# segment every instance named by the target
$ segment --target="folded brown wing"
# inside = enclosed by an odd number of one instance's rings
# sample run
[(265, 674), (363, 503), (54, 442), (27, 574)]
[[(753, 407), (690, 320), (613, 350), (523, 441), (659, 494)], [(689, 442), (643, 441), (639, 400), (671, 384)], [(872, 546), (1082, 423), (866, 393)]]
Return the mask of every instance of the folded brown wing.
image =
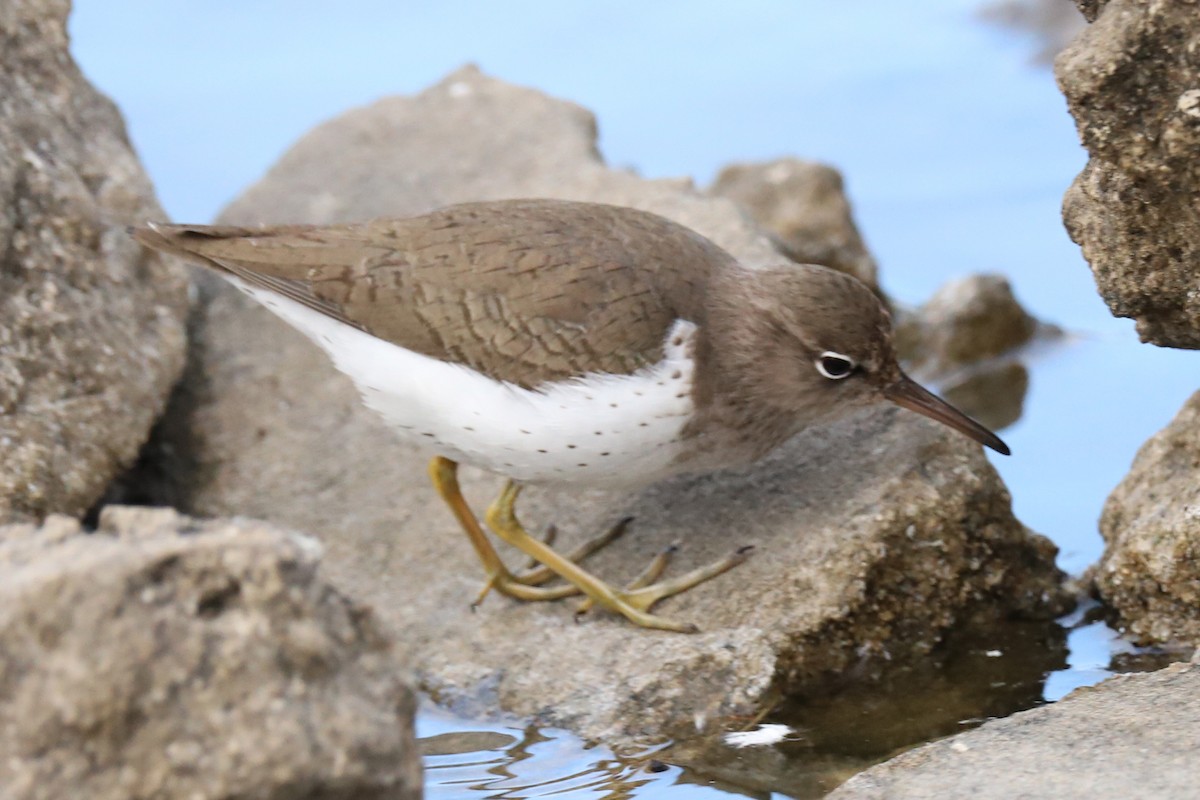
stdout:
[(695, 233), (656, 216), (625, 208), (595, 204), (533, 200), (467, 204), (447, 208), (419, 218), (330, 226), (283, 226), (260, 228), (159, 225), (136, 229), (134, 235), (145, 244), (199, 261), (280, 294), (387, 341), (433, 357), (467, 365), (493, 377), (528, 387), (591, 372), (627, 374), (660, 358), (662, 340), (675, 320), (682, 317), (703, 324), (702, 292), (711, 268), (729, 256)]

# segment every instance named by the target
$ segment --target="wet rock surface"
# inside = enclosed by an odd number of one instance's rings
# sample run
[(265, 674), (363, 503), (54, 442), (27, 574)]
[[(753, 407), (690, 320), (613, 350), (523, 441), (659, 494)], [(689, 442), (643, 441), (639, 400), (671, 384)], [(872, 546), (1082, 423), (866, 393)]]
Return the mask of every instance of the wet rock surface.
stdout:
[(1091, 266), (1100, 292), (1114, 315), (1134, 318), (1142, 340), (1165, 346), (1200, 349), (1200, 137), (1200, 11), (1194, 2), (1165, 2), (1161, 0), (1114, 0), (1079, 3), (1091, 23), (1057, 58), (1056, 74), (1090, 159), (1064, 198), (1064, 222)]
[(975, 730), (922, 746), (853, 777), (830, 795), (830, 800), (852, 800), (961, 797), (984, 798), (1054, 798), (1100, 800), (1145, 797), (1179, 800), (1196, 797), (1195, 753), (1200, 749), (1200, 734), (1195, 723), (1200, 717), (1200, 664), (1177, 664), (1155, 673), (1115, 677), (1095, 687), (1078, 690), (1058, 703), (989, 722)]
[(14, 0), (0, 4), (0, 193), (0, 453), (0, 520), (40, 518), (51, 511), (79, 515), (95, 502), (116, 474), (131, 465), (184, 363), (187, 286), (184, 270), (142, 250), (123, 232), (126, 225), (163, 214), (130, 147), (117, 109), (86, 82), (67, 52), (66, 19), (70, 4), (64, 0)]
[(54, 515), (40, 528), (27, 524), (0, 527), (0, 650), (5, 654), (0, 679), (0, 785), (5, 798), (369, 798), (419, 798), (420, 768), (412, 732), (413, 696), (401, 682), (388, 643), (370, 613), (332, 589), (318, 577), (319, 544), (250, 520), (197, 522), (167, 510), (109, 507), (102, 513), (99, 531), (88, 535), (74, 519)]
[[(743, 544), (757, 545), (757, 555), (731, 572), (661, 606), (661, 614), (699, 623), (704, 633), (692, 636), (643, 631), (601, 612), (575, 623), (572, 602), (521, 604), (493, 595), (473, 614), (468, 606), (481, 587), (482, 572), (462, 532), (430, 488), (423, 459), (394, 439), (317, 349), (280, 322), (215, 280), (206, 282), (188, 372), (156, 445), (179, 500), (197, 514), (251, 514), (315, 534), (329, 548), (325, 565), (340, 587), (372, 605), (406, 645), (404, 655), (436, 700), (473, 715), (501, 709), (613, 742), (643, 736), (696, 734), (773, 703), (774, 693), (865, 662), (920, 658), (975, 607), (1042, 615), (1061, 605), (1052, 546), (1013, 519), (1008, 494), (976, 444), (900, 409), (875, 409), (831, 430), (810, 432), (750, 469), (674, 480), (634, 494), (529, 489), (517, 508), (531, 530), (555, 522), (563, 551), (627, 515), (635, 516), (633, 531), (586, 564), (602, 577), (621, 584), (673, 541), (683, 545), (668, 575), (712, 560)], [(554, 196), (627, 204), (662, 213), (700, 230), (752, 265), (782, 258), (730, 201), (703, 197), (679, 181), (648, 181), (604, 167), (595, 150), (595, 122), (585, 110), (465, 69), (415, 97), (389, 98), (311, 131), (259, 182), (221, 216), (227, 222), (329, 221), (417, 213), (455, 201), (516, 196)], [(467, 498), (479, 512), (500, 488), (500, 478), (464, 469)]]
[(1191, 397), (1173, 421), (1142, 446), (1129, 473), (1107, 499), (1100, 525), (1107, 549), (1093, 572), (1094, 585), (1101, 598), (1117, 612), (1122, 631), (1141, 643), (1181, 641), (1200, 646), (1200, 391)]
[(743, 207), (763, 230), (774, 236), (780, 250), (795, 262), (820, 264), (850, 274), (879, 291), (876, 265), (855, 225), (841, 175), (836, 169), (820, 163), (788, 158), (762, 163), (732, 164), (724, 167), (708, 190), (710, 194), (731, 199)]

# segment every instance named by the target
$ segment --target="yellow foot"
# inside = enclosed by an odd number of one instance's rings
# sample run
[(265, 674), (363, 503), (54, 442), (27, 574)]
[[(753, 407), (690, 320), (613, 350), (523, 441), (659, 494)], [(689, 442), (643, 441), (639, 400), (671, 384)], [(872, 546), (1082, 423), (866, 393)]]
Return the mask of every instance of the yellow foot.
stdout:
[[(558, 576), (554, 571), (531, 558), (527, 569), (519, 573), (511, 573), (506, 570), (496, 574), (489, 570), (489, 578), (472, 604), (472, 609), (477, 608), (493, 588), (508, 596), (520, 599), (531, 599), (520, 595), (522, 590), (513, 588), (517, 584), (529, 587), (539, 587)], [(626, 532), (633, 518), (627, 516), (605, 532), (583, 543), (565, 557), (570, 562), (579, 563), (618, 539)], [(568, 585), (546, 589), (546, 596), (536, 599), (559, 599), (580, 594), (578, 587)], [(557, 528), (550, 524), (543, 539), (543, 544), (549, 549), (557, 535)]]
[[(588, 597), (591, 602), (620, 614), (642, 627), (688, 633), (695, 632), (699, 629), (691, 623), (680, 623), (649, 613), (649, 609), (661, 599), (679, 593), (721, 574), (744, 561), (748, 556), (750, 548), (742, 548), (718, 562), (692, 571), (675, 579), (622, 591), (616, 590), (581, 568), (526, 532), (515, 516), (514, 505), (521, 488), (510, 480), (497, 499), (489, 508), (485, 517), (489, 526), (502, 538), (542, 564)], [(657, 557), (635, 583), (654, 581), (665, 568), (669, 553), (664, 552)], [(520, 586), (527, 591), (551, 592), (556, 590), (518, 584), (505, 578), (503, 574), (498, 574), (491, 580), (500, 592)]]
[[(747, 560), (753, 551), (753, 546), (743, 546), (718, 561), (692, 570), (673, 579), (656, 583), (666, 568), (670, 559), (681, 547), (677, 544), (672, 544), (659, 553), (641, 574), (628, 584), (625, 589), (616, 593), (617, 598), (636, 609), (647, 613), (655, 604), (668, 597), (682, 593), (727, 571)], [(590, 595), (578, 605), (575, 614), (577, 622), (594, 607), (596, 601)]]

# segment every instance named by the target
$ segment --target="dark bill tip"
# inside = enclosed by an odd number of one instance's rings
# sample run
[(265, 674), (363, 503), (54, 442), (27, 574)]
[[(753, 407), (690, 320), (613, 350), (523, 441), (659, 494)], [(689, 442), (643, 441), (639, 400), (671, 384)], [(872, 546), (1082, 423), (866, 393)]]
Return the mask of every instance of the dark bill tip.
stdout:
[(1009, 447), (994, 433), (945, 401), (930, 392), (907, 376), (902, 376), (898, 381), (884, 390), (885, 397), (902, 407), (916, 412), (946, 425), (1003, 455), (1011, 455)]

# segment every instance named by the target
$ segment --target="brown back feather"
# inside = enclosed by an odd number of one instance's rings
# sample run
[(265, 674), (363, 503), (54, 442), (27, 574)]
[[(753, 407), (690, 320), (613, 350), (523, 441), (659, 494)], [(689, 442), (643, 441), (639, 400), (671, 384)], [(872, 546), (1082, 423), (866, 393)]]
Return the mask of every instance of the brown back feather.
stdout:
[(659, 216), (623, 207), (549, 200), (513, 200), (457, 205), (413, 219), (382, 219), (356, 225), (251, 227), (154, 225), (134, 230), (134, 236), (147, 245), (184, 256), (280, 294), (380, 338), (425, 355), (469, 366), (493, 377), (527, 387), (592, 372), (627, 374), (660, 359), (663, 336), (678, 317), (704, 324), (704, 293), (713, 269), (733, 258), (700, 235)]

